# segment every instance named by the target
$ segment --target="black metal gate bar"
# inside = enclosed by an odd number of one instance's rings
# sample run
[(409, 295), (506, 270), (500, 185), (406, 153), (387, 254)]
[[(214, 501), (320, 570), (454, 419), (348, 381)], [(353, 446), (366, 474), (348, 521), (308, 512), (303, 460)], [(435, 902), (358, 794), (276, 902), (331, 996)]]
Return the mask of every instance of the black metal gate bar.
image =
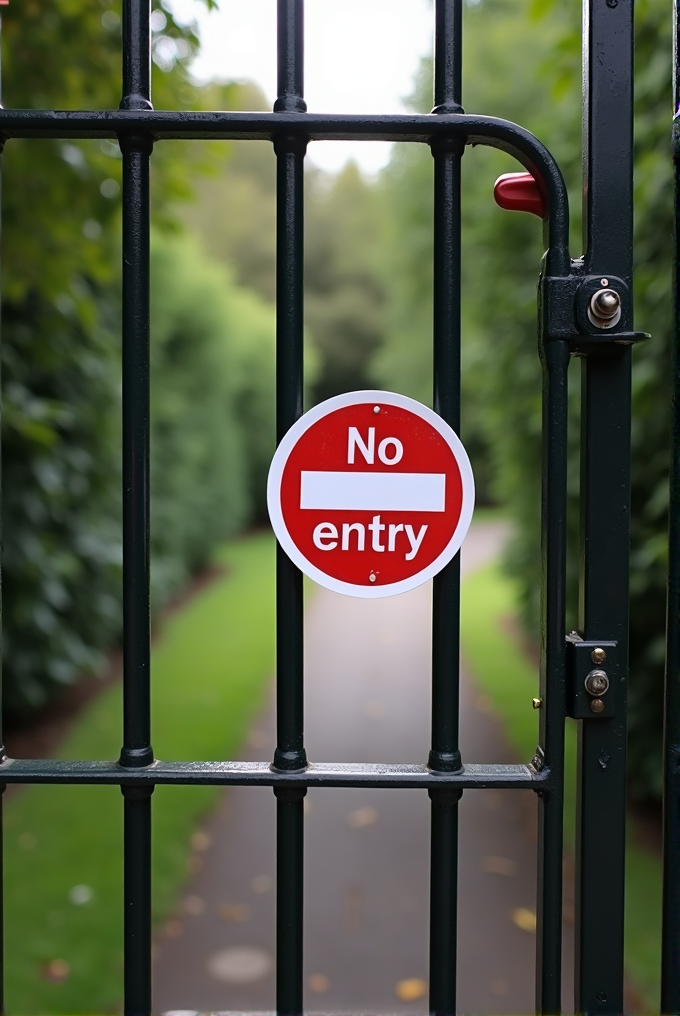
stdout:
[[(579, 634), (587, 641), (610, 640), (617, 642), (615, 658), (601, 662), (609, 674), (615, 709), (610, 718), (579, 719), (576, 872), (576, 907), (575, 994), (578, 1013), (623, 1013), (623, 940), (626, 786), (626, 732), (625, 709), (627, 677), (630, 468), (631, 348), (613, 342), (588, 350), (582, 360), (581, 512), (582, 532)], [(585, 65), (584, 82), (584, 220), (585, 276), (593, 276), (595, 289), (611, 287), (621, 292), (623, 321), (632, 324), (632, 159), (633, 3), (610, 4), (596, 0), (584, 0)], [(591, 665), (596, 666), (600, 655), (593, 649)]]
[[(433, 408), (456, 432), (460, 431), (461, 310), (461, 159), (465, 145), (463, 137), (442, 137), (432, 144), (434, 171)], [(430, 1012), (439, 1016), (454, 1016), (456, 1007), (458, 844), (458, 805), (462, 790), (431, 790), (430, 955)], [(432, 658), (432, 743), (428, 765), (433, 772), (459, 771), (462, 765), (459, 748), (460, 558), (458, 554), (433, 581)], [(435, 0), (434, 110), (437, 115), (461, 113), (462, 71), (462, 0)]]
[(662, 960), (661, 975), (661, 1014), (680, 1014), (680, 866), (677, 861), (680, 856), (680, 137), (677, 118), (680, 107), (680, 4), (674, 0), (674, 56), (673, 149), (675, 193), (674, 268), (674, 293), (675, 325), (672, 346), (672, 381), (668, 581), (664, 743), (664, 798), (663, 845), (664, 859)]
[[(277, 442), (303, 413), (303, 272), (304, 247), (303, 192), (306, 139), (301, 134), (281, 133), (273, 139), (277, 163), (277, 365), (276, 370)], [(303, 807), (306, 788), (276, 788), (277, 806), (276, 1005), (279, 1016), (297, 1016), (303, 1012), (303, 870), (304, 844)], [(272, 766), (281, 771), (303, 771), (308, 762), (304, 748), (303, 597), (303, 574), (277, 545), (277, 745)], [(304, 0), (277, 0), (278, 86), (274, 112), (304, 113), (307, 107), (303, 97), (304, 65)]]
[[(538, 795), (537, 938), (536, 976), (536, 1012), (543, 1014), (561, 1013), (562, 874), (563, 838), (565, 685), (565, 650), (564, 641), (565, 609), (567, 432), (567, 378), (570, 350), (566, 340), (543, 335), (540, 346), (543, 369), (543, 422), (541, 536), (542, 567), (539, 744), (533, 765), (541, 773), (546, 766), (551, 775), (550, 785)], [(554, 278), (563, 267), (557, 258), (546, 260), (546, 278)]]
[[(123, 301), (123, 604), (124, 647), (123, 656), (123, 745), (119, 764), (127, 768), (147, 767), (153, 760), (150, 735), (149, 502), (149, 160), (154, 142), (149, 134), (140, 130), (120, 135), (120, 145), (123, 156), (123, 246), (122, 269)], [(151, 792), (146, 787), (121, 787), (124, 798), (124, 1009), (126, 1016), (141, 1016), (151, 1011)], [(125, 0), (123, 7), (123, 96), (120, 108), (150, 110), (150, 0)]]
[[(3, 797), (6, 787), (5, 783), (0, 783), (0, 1014), (5, 1014), (5, 975), (4, 928), (4, 818)], [(2, 647), (4, 643), (2, 625), (3, 612), (2, 589), (2, 578), (0, 570), (0, 764), (7, 758), (4, 744), (3, 721), (3, 715)], [(0, 216), (2, 205), (2, 185), (1, 160), (4, 149), (4, 139), (0, 134)], [(2, 77), (1, 72), (2, 56), (1, 52), (2, 18), (0, 13), (0, 109), (2, 101)], [(0, 498), (0, 549), (2, 546), (3, 518), (1, 495)], [(2, 400), (0, 397), (0, 423), (1, 421)], [(0, 475), (0, 493), (2, 489), (1, 473)], [(0, 262), (0, 282), (2, 277)], [(0, 237), (2, 232), (0, 220)], [(2, 336), (0, 326), (0, 342)]]

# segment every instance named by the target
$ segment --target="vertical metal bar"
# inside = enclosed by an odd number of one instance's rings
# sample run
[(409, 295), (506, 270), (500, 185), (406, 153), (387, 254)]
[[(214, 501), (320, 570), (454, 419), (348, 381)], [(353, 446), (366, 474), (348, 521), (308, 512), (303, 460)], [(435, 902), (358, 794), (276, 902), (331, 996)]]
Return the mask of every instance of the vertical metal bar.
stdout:
[(553, 340), (541, 344), (543, 379), (541, 546), (542, 561), (540, 695), (542, 702), (539, 730), (539, 747), (532, 763), (538, 769), (549, 766), (552, 776), (550, 788), (539, 795), (538, 824), (536, 1011), (547, 1016), (561, 1012), (562, 879), (563, 831), (565, 689), (565, 595), (566, 547), (567, 443), (568, 406), (567, 375), (570, 353), (567, 341)]
[[(443, 139), (432, 144), (434, 167), (434, 288), (433, 292), (434, 408), (455, 431), (460, 431), (461, 249), (461, 159), (465, 144), (458, 138)], [(430, 1012), (443, 1015), (456, 1012), (458, 805), (460, 792), (432, 790), (430, 921)], [(460, 770), (461, 758), (458, 743), (459, 705), (459, 660), (460, 560), (458, 555), (433, 581), (432, 743), (428, 765), (433, 771), (446, 772)], [(435, 0), (435, 26), (434, 113), (461, 113), (462, 0)]]
[[(274, 145), (277, 161), (277, 357), (276, 380), (277, 402), (277, 438), (279, 442), (303, 411), (303, 192), (306, 139), (294, 133), (277, 136)], [(276, 790), (277, 806), (277, 972), (276, 1003), (279, 1016), (299, 1016), (303, 1009), (303, 806), (304, 790)], [(302, 573), (277, 546), (277, 744), (272, 767), (293, 772), (308, 765), (304, 746), (303, 659), (303, 596)], [(278, 59), (278, 96), (273, 109), (280, 112), (306, 112), (303, 96), (303, 75), (304, 13), (303, 0), (277, 0)]]
[[(617, 715), (609, 720), (579, 720), (576, 870), (576, 1008), (579, 1013), (621, 1013), (623, 1009), (623, 944), (626, 793), (626, 702), (628, 630), (628, 561), (629, 549), (631, 350), (613, 343), (584, 357), (582, 372), (581, 506), (582, 532), (579, 628), (586, 639), (616, 639), (621, 678), (616, 689)], [(584, 0), (584, 182), (586, 245), (585, 267), (587, 275), (618, 276), (630, 288), (632, 284), (632, 177), (633, 3), (606, 4), (595, 0)]]
[(277, 971), (276, 1004), (278, 1016), (299, 1016), (303, 1011), (303, 888), (304, 866), (304, 826), (303, 801), (307, 788), (282, 788), (275, 791), (277, 800)]
[(675, 329), (672, 351), (672, 392), (668, 583), (664, 739), (664, 806), (663, 827), (664, 861), (661, 998), (661, 1014), (680, 1014), (680, 657), (680, 154), (677, 116), (680, 109), (680, 22), (677, 0), (674, 5), (674, 109), (673, 138), (675, 185), (675, 232), (674, 273)]
[[(4, 944), (4, 823), (2, 794), (5, 790), (5, 785), (0, 785), (0, 792), (0, 1016), (5, 1013), (4, 984), (5, 955)], [(2, 631), (2, 575), (0, 567), (0, 762), (6, 758), (2, 720), (3, 714), (2, 702), (3, 696), (2, 665), (2, 648), (3, 644)], [(2, 80), (1, 53), (2, 19), (0, 15), (0, 108), (2, 108)], [(2, 544), (2, 479), (0, 471), (0, 547)], [(2, 205), (2, 178), (0, 173), (0, 209)], [(0, 139), (0, 158), (3, 154), (4, 144)], [(0, 224), (0, 238), (1, 236), (1, 222)]]
[[(150, 737), (149, 507), (149, 220), (149, 159), (153, 145), (151, 137), (143, 132), (129, 132), (119, 138), (123, 159), (123, 372), (123, 517), (124, 733), (120, 764), (131, 769), (148, 765), (154, 760)], [(151, 789), (122, 787), (124, 802), (124, 1008), (125, 1016), (147, 1016), (151, 1011)], [(121, 109), (150, 109), (150, 0), (123, 0), (123, 95)]]

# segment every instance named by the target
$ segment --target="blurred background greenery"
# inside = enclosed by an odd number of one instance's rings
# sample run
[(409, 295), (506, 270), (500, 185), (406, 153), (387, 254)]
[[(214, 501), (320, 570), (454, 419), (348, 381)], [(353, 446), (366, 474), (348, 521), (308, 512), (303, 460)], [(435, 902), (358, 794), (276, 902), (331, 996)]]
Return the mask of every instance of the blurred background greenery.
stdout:
[[(74, 682), (103, 674), (106, 656), (120, 639), (120, 152), (113, 142), (10, 141), (3, 156), (3, 294), (4, 662), (6, 719), (11, 728), (26, 723)], [(223, 541), (267, 521), (263, 487), (274, 444), (275, 165), (271, 146), (263, 142), (158, 143), (152, 159), (152, 587), (155, 614), (210, 564)], [(335, 176), (310, 166), (306, 179), (306, 328), (309, 405), (345, 390), (384, 386), (430, 402), (432, 166), (427, 146), (396, 145), (387, 168), (370, 178), (351, 163)], [(540, 367), (536, 349), (535, 292), (542, 247), (538, 220), (498, 210), (491, 199), (495, 177), (518, 167), (504, 154), (476, 147), (464, 159), (463, 439), (470, 451), (482, 504), (499, 506), (515, 525), (506, 567), (514, 579), (528, 636), (537, 639), (539, 572)], [(668, 450), (671, 230), (670, 109), (671, 19), (665, 0), (636, 0), (636, 321), (654, 340), (634, 351), (634, 383), (630, 728), (631, 795), (653, 804), (659, 800)], [(476, 0), (465, 7), (465, 109), (520, 121), (546, 143), (562, 167), (571, 195), (573, 257), (580, 248), (580, 5), (577, 0)], [(37, 108), (116, 108), (120, 89), (120, 10), (112, 0), (57, 0), (48, 8), (34, 0), (22, 0), (7, 7), (2, 24), (3, 99), (6, 106)], [(169, 8), (158, 5), (154, 15), (153, 95), (156, 108), (267, 109), (266, 97), (249, 82), (197, 84), (189, 71), (199, 43), (195, 27), (175, 21)], [(572, 364), (570, 620), (576, 617), (578, 362)], [(410, 102), (424, 112), (431, 107), (431, 63), (424, 59)]]

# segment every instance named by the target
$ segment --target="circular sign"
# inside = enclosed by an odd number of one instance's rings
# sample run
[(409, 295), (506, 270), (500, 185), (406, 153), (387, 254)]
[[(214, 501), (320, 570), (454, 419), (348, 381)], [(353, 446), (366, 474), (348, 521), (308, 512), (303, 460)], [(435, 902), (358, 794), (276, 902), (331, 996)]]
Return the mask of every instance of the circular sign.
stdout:
[(438, 573), (458, 551), (470, 525), (474, 503), (474, 481), (468, 457), (457, 435), (436, 413), (408, 397), (385, 391), (359, 391), (333, 397), (310, 410), (291, 427), (278, 447), (270, 468), (267, 494), (269, 514), (275, 534), (286, 553), (303, 572), (323, 586), (342, 593), (367, 598), (383, 597), (412, 589)]

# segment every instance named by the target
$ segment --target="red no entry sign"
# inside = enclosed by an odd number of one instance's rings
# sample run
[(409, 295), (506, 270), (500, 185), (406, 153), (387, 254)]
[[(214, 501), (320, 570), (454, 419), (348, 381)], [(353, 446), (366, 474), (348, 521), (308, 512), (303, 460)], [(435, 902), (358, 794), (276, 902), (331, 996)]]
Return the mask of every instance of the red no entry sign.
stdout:
[(361, 597), (379, 597), (400, 593), (421, 584), (441, 570), (459, 549), (470, 524), (474, 502), (474, 481), (467, 453), (454, 431), (435, 413), (416, 401), (394, 393), (379, 391), (359, 391), (331, 398), (305, 414), (285, 435), (272, 461), (268, 483), (268, 509), (276, 536), (289, 557), (311, 578), (332, 590)]

